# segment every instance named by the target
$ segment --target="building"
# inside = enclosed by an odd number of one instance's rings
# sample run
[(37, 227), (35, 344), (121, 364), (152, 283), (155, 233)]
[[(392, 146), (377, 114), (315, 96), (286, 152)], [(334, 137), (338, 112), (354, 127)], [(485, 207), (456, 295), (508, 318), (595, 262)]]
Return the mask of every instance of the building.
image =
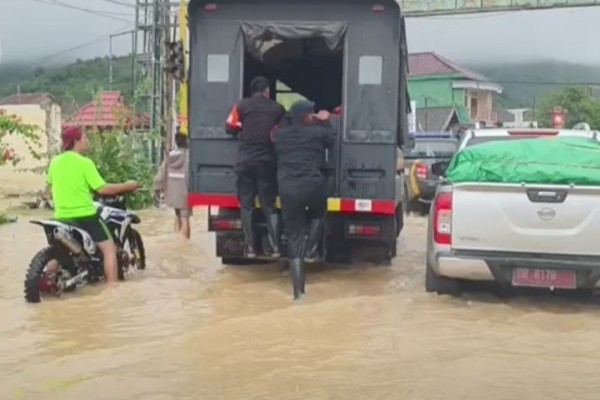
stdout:
[(0, 166), (0, 194), (23, 194), (43, 190), (45, 186), (45, 170), (52, 154), (59, 150), (61, 127), (61, 108), (57, 100), (47, 93), (30, 93), (26, 94), (15, 94), (0, 100), (0, 109), (10, 115), (15, 115), (21, 119), (23, 123), (37, 126), (39, 130), (39, 147), (33, 149), (44, 156), (38, 160), (30, 154), (27, 143), (24, 139), (17, 136), (9, 135), (2, 139), (23, 159), (15, 166), (8, 164)]
[(425, 120), (423, 109), (435, 109), (436, 120), (451, 121), (454, 117), (453, 112), (456, 112), (460, 124), (466, 124), (480, 122), (492, 124), (498, 120), (494, 108), (493, 101), (494, 95), (502, 93), (502, 87), (480, 74), (458, 65), (433, 52), (409, 54), (409, 89), (411, 100), (416, 101), (417, 121), (421, 114), (421, 126)]
[[(86, 104), (70, 116), (62, 126), (76, 125), (88, 129), (96, 129), (100, 131), (124, 128), (125, 129), (131, 128), (133, 111), (125, 104), (122, 94), (118, 91), (103, 91), (98, 94), (97, 99)], [(147, 117), (138, 117), (138, 121), (136, 121), (136, 127), (140, 129), (148, 128), (149, 122)]]

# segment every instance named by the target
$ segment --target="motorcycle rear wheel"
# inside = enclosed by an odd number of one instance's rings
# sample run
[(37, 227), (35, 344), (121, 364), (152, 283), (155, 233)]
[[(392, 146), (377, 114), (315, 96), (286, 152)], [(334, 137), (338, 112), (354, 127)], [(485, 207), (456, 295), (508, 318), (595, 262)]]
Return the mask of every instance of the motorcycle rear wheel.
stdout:
[[(53, 246), (49, 246), (39, 251), (32, 259), (29, 266), (24, 283), (24, 296), (26, 301), (30, 303), (39, 303), (41, 300), (41, 292), (40, 285), (44, 276), (44, 271), (49, 262), (53, 260), (57, 261), (59, 266), (59, 272), (62, 270), (66, 271), (71, 277), (77, 275), (77, 270), (74, 263), (65, 251), (59, 248)], [(56, 276), (60, 277), (60, 273)], [(53, 282), (57, 284), (59, 282)]]

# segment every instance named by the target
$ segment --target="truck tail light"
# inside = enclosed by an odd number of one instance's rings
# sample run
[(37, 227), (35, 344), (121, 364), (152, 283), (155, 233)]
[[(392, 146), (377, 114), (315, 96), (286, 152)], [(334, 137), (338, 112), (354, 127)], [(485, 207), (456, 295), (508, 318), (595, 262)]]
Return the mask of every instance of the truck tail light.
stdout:
[(422, 180), (426, 180), (428, 175), (428, 167), (427, 165), (422, 163), (418, 163), (416, 166), (416, 175), (418, 179)]
[(220, 218), (218, 219), (212, 219), (210, 222), (210, 226), (211, 230), (216, 231), (241, 230), (242, 224), (240, 219), (226, 219)]
[(352, 224), (348, 225), (348, 233), (350, 236), (373, 237), (377, 237), (381, 235), (381, 227), (378, 225), (353, 224)]
[(376, 4), (372, 6), (372, 11), (376, 13), (380, 13), (385, 12), (385, 7), (384, 5)]
[(209, 4), (205, 4), (204, 9), (207, 12), (216, 12), (218, 9), (217, 4), (213, 3), (207, 3)]
[(436, 244), (451, 245), (452, 223), (452, 193), (441, 193), (435, 198), (433, 209), (433, 239)]

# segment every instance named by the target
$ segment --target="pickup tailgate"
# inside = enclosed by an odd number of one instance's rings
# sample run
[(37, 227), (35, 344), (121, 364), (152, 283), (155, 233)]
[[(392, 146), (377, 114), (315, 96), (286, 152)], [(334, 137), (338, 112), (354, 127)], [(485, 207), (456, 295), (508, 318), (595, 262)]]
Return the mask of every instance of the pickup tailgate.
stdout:
[(572, 255), (600, 255), (600, 187), (576, 187), (552, 185), (535, 185), (466, 183), (454, 185), (452, 201), (452, 249)]

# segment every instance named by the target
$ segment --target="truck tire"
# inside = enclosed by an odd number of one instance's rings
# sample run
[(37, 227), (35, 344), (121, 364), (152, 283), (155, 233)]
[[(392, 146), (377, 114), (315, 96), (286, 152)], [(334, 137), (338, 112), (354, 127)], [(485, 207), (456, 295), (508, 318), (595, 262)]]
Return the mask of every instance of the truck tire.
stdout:
[(447, 295), (460, 296), (461, 292), (461, 288), (460, 281), (455, 279), (448, 278), (437, 275), (428, 261), (426, 261), (426, 272), (425, 281), (426, 291), (430, 293), (434, 292), (440, 295)]

